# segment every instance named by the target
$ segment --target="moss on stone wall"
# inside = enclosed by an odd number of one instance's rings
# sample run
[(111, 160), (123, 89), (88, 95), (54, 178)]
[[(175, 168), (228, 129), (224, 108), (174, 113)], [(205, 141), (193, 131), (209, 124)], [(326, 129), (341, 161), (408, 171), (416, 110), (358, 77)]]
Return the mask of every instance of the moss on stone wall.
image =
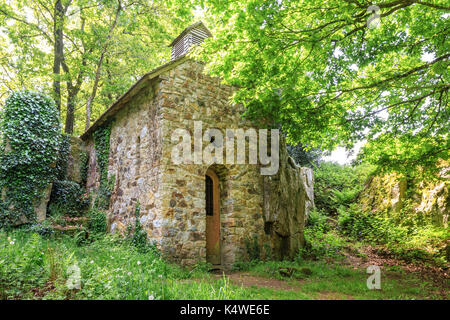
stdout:
[(417, 219), (421, 220), (424, 224), (428, 223), (437, 226), (448, 226), (448, 219), (450, 208), (449, 200), (450, 168), (448, 162), (442, 161), (439, 177), (435, 179), (417, 180), (419, 179), (407, 179), (399, 174), (393, 173), (382, 176), (374, 176), (369, 180), (360, 196), (360, 201), (364, 211), (370, 211), (375, 213), (384, 212), (393, 217), (397, 217), (400, 221), (413, 216)]

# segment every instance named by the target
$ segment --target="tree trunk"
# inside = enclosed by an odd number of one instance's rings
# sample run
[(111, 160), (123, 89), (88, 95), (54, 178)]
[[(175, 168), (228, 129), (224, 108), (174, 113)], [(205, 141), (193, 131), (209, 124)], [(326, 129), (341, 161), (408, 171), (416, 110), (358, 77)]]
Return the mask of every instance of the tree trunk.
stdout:
[(69, 134), (73, 134), (74, 124), (74, 120), (75, 120), (74, 116), (75, 108), (75, 95), (69, 92), (69, 94), (67, 102), (67, 109), (65, 127), (65, 133)]
[(54, 99), (56, 103), (58, 110), (61, 110), (61, 87), (60, 80), (61, 62), (63, 58), (63, 28), (65, 11), (63, 6), (61, 0), (57, 0), (55, 4), (54, 11), (54, 20), (53, 18), (54, 26), (54, 50), (53, 73), (53, 91)]
[(121, 1), (119, 0), (117, 9), (114, 20), (110, 28), (108, 33), (107, 38), (103, 47), (101, 53), (97, 66), (96, 75), (91, 95), (88, 99), (86, 107), (86, 119), (85, 130), (87, 131), (90, 126), (91, 106), (94, 99), (97, 91), (101, 73), (101, 69), (105, 55), (107, 51), (108, 46), (113, 34), (114, 29), (117, 23), (121, 10), (122, 10)]

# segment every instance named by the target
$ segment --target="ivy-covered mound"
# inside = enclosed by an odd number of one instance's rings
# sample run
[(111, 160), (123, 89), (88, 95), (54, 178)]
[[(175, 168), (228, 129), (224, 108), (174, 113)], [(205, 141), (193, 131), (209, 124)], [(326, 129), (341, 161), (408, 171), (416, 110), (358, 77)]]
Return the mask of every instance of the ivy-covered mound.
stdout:
[(79, 216), (86, 212), (89, 206), (89, 199), (84, 188), (77, 183), (73, 181), (67, 180), (58, 180), (54, 182), (50, 199), (50, 207), (49, 209), (55, 213), (55, 211), (63, 215), (75, 216)]
[(0, 186), (1, 190), (0, 209), (0, 227), (33, 221), (35, 216), (33, 207), (38, 204), (44, 189), (54, 180), (56, 173), (56, 163), (61, 141), (61, 131), (59, 119), (59, 113), (52, 99), (41, 93), (30, 91), (21, 91), (10, 94), (0, 115), (0, 132), (1, 136), (0, 153)]

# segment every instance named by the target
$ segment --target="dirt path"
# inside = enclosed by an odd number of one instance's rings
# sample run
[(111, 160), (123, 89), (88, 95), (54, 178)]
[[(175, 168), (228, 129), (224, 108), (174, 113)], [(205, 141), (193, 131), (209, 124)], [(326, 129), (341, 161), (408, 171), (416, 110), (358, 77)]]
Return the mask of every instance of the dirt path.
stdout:
[[(226, 274), (226, 276), (232, 284), (245, 287), (251, 287), (253, 286), (266, 288), (275, 290), (294, 291), (299, 291), (301, 281), (299, 281), (298, 285), (293, 285), (287, 282), (287, 281), (251, 275), (250, 273), (242, 272), (234, 272)], [(222, 275), (214, 274), (213, 276), (214, 280), (218, 280), (222, 278)]]
[(349, 247), (347, 251), (341, 252), (345, 257), (345, 263), (355, 269), (366, 269), (369, 265), (374, 265), (378, 266), (382, 269), (388, 267), (395, 266), (408, 273), (415, 273), (420, 275), (421, 277), (432, 280), (436, 283), (442, 285), (448, 284), (450, 277), (450, 272), (448, 268), (446, 269), (431, 265), (421, 261), (419, 261), (412, 263), (407, 263), (406, 261), (396, 258), (383, 248), (367, 245), (357, 250)]
[[(272, 278), (269, 278), (252, 275), (246, 272), (233, 272), (231, 273), (225, 274), (226, 276), (232, 284), (248, 288), (249, 287), (265, 288), (267, 289), (287, 291), (296, 292), (302, 292), (302, 288), (301, 286), (306, 280), (296, 280), (295, 284), (292, 282), (288, 282), (284, 280), (280, 280)], [(353, 299), (352, 296), (341, 293), (322, 291), (324, 292), (317, 292), (314, 298), (317, 300), (330, 300)], [(217, 274), (213, 274), (213, 280), (218, 280), (222, 279), (223, 275)]]
[[(405, 278), (397, 271), (388, 268), (395, 266), (407, 274), (415, 273), (424, 279), (430, 280), (435, 283), (437, 288), (440, 288), (437, 294), (441, 295), (444, 299), (448, 298), (449, 286), (449, 270), (429, 265), (423, 262), (409, 263), (394, 257), (383, 249), (370, 246), (365, 246), (357, 250), (351, 246), (343, 254), (345, 259), (340, 263), (350, 268), (364, 270), (371, 265), (376, 265), (385, 270), (388, 277), (402, 281)], [(225, 274), (231, 283), (238, 286), (262, 288), (295, 292), (302, 292), (302, 286), (307, 280), (288, 281), (254, 275), (248, 272), (232, 272)], [(316, 299), (334, 300), (335, 299), (353, 299), (352, 296), (334, 292), (322, 291), (317, 293)], [(212, 280), (219, 280), (224, 276), (220, 273), (212, 274)], [(334, 260), (329, 263), (337, 263)]]

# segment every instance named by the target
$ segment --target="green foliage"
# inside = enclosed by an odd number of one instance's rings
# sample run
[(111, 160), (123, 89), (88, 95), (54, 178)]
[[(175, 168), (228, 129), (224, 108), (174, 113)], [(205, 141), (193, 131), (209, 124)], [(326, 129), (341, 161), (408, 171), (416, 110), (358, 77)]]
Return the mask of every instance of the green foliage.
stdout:
[(393, 217), (385, 212), (363, 212), (356, 203), (346, 208), (343, 207), (339, 208), (339, 217), (338, 221), (339, 227), (342, 233), (358, 240), (364, 240), (370, 243), (383, 245), (391, 252), (407, 260), (428, 260), (435, 263), (444, 265), (448, 262), (447, 249), (447, 241), (450, 235), (449, 230), (445, 228), (433, 226), (431, 223), (423, 224), (420, 219), (397, 219)]
[[(357, 159), (368, 161), (377, 166), (379, 173), (401, 172), (405, 177), (413, 177), (431, 179), (435, 179), (438, 172), (442, 169), (439, 165), (439, 161), (443, 159), (449, 159), (450, 141), (447, 134), (442, 136), (429, 133), (425, 133), (418, 135), (410, 135), (396, 136), (389, 133), (385, 133), (378, 136), (376, 141), (371, 141), (363, 146)], [(444, 113), (450, 114), (448, 111), (441, 111)], [(438, 117), (439, 113), (434, 116)]]
[(305, 241), (304, 247), (300, 249), (296, 260), (301, 261), (305, 259), (314, 259), (314, 260), (326, 258), (337, 258), (341, 256), (341, 253), (346, 244), (345, 240), (334, 231), (331, 227), (329, 217), (325, 214), (317, 210), (310, 211), (307, 224), (304, 231)]
[(115, 176), (111, 176), (110, 178), (105, 181), (101, 182), (100, 181), (100, 186), (97, 192), (94, 203), (94, 207), (101, 209), (106, 210), (109, 208), (111, 194), (115, 184)]
[(30, 290), (34, 286), (44, 285), (46, 276), (45, 261), (43, 251), (43, 243), (39, 234), (27, 235), (27, 240), (23, 241), (24, 233), (16, 233), (8, 235), (0, 231), (0, 298), (6, 299), (10, 296), (19, 296)]
[(330, 197), (332, 201), (333, 202), (338, 205), (343, 206), (347, 206), (354, 202), (361, 190), (361, 188), (355, 188), (353, 189), (345, 189), (341, 191), (339, 190), (331, 190), (332, 194)]
[[(328, 297), (333, 298), (372, 299), (394, 299), (443, 298), (437, 294), (439, 287), (413, 274), (403, 273), (393, 270), (383, 273), (382, 290), (366, 290), (367, 273), (361, 269), (355, 270), (339, 263), (335, 264), (328, 261), (308, 261), (301, 259), (294, 261), (249, 262), (244, 268), (249, 275), (282, 280), (287, 289), (270, 289), (263, 286), (242, 287), (231, 284), (227, 277), (216, 280), (204, 271), (209, 269), (200, 267), (190, 271), (165, 261), (159, 256), (151, 252), (142, 252), (128, 242), (111, 235), (107, 235), (80, 247), (73, 238), (68, 236), (57, 239), (47, 239), (23, 230), (6, 233), (0, 230), (0, 299), (115, 299), (147, 300), (152, 299), (313, 299)], [(74, 275), (73, 270), (74, 265), (80, 268), (80, 289), (70, 289), (68, 285), (69, 278)], [(294, 270), (291, 277), (287, 277), (279, 270)], [(300, 283), (297, 278), (308, 279)]]
[(33, 234), (37, 234), (44, 238), (48, 238), (52, 237), (55, 233), (55, 232), (49, 223), (48, 220), (44, 220), (43, 222), (39, 223), (35, 223), (30, 225), (28, 231)]
[(246, 237), (244, 240), (248, 257), (249, 257), (250, 261), (257, 260), (261, 259), (260, 258), (261, 250), (259, 243), (257, 235), (254, 235), (253, 238)]
[(66, 180), (62, 181), (56, 181), (53, 183), (53, 187), (50, 199), (50, 203), (53, 209), (53, 211), (57, 211), (59, 214), (73, 216), (79, 216), (83, 214), (87, 209), (89, 205), (89, 198), (86, 193), (84, 189), (77, 183), (73, 181)]
[(109, 121), (109, 123), (99, 128), (93, 133), (94, 141), (94, 146), (96, 150), (97, 159), (97, 163), (99, 167), (100, 173), (100, 185), (97, 196), (95, 200), (96, 201), (95, 206), (101, 209), (108, 209), (109, 205), (109, 201), (113, 187), (114, 187), (115, 179), (114, 177), (108, 178), (108, 165), (109, 161), (110, 141), (110, 137), (112, 124)]
[(211, 73), (240, 88), (234, 96), (234, 102), (247, 106), (246, 117), (280, 123), (291, 144), (300, 143), (330, 151), (338, 145), (350, 147), (357, 141), (366, 138), (372, 147), (364, 153), (372, 163), (404, 170), (423, 163), (426, 170), (440, 158), (447, 159), (449, 155), (448, 125), (450, 118), (448, 110), (449, 57), (448, 48), (448, 6), (444, 0), (431, 3), (410, 1), (382, 1), (378, 3), (381, 17), (378, 27), (372, 28), (367, 25), (374, 13), (368, 9), (371, 2), (332, 0), (320, 7), (315, 0), (268, 1), (264, 0), (222, 1), (193, 1), (201, 4), (210, 12), (215, 27), (214, 38), (206, 39), (202, 56), (208, 63), (207, 68)]
[(302, 166), (310, 167), (314, 167), (314, 165), (318, 165), (321, 157), (323, 153), (319, 148), (307, 148), (301, 144), (293, 145), (287, 144), (287, 150), (289, 154), (295, 161), (297, 165)]
[(138, 202), (135, 209), (135, 217), (134, 222), (135, 220), (134, 228), (130, 223), (128, 226), (126, 238), (129, 242), (141, 252), (147, 252), (151, 251), (156, 255), (160, 255), (159, 251), (154, 243), (149, 242), (147, 235), (147, 233), (143, 228), (140, 222), (140, 204)]
[[(245, 273), (253, 277), (261, 277), (273, 283), (278, 283), (282, 286), (286, 286), (284, 290), (277, 290), (256, 286), (246, 288), (246, 292), (250, 295), (254, 295), (258, 299), (280, 299), (285, 300), (312, 299), (373, 299), (377, 300), (384, 299), (446, 299), (446, 294), (442, 295), (437, 294), (439, 286), (415, 273), (404, 272), (403, 270), (383, 268), (381, 290), (368, 290), (366, 284), (368, 275), (365, 268), (353, 268), (342, 263), (334, 263), (332, 259), (314, 261), (301, 259), (297, 261), (272, 261), (255, 263), (247, 268)], [(446, 291), (445, 284), (442, 289)]]
[(134, 230), (133, 234), (129, 236), (129, 238), (132, 244), (136, 247), (140, 249), (144, 249), (147, 245), (148, 241), (147, 240), (147, 235), (145, 231), (142, 227), (140, 221), (140, 204), (138, 203), (136, 204), (135, 213), (135, 223)]
[(88, 227), (88, 229), (91, 233), (96, 234), (102, 234), (106, 233), (107, 229), (107, 221), (105, 212), (96, 208), (91, 208), (86, 216), (89, 218)]
[(269, 261), (273, 259), (273, 254), (271, 246), (269, 242), (264, 242), (263, 249), (264, 247), (264, 260), (269, 260)]
[(319, 228), (325, 230), (327, 230), (329, 226), (328, 226), (327, 222), (328, 218), (325, 214), (318, 210), (312, 210), (309, 214), (307, 222), (307, 226), (313, 228)]
[(250, 261), (237, 261), (233, 264), (232, 269), (232, 271), (241, 271), (243, 272), (248, 271), (260, 262), (257, 260), (252, 260)]
[(364, 164), (354, 167), (346, 165), (344, 166), (336, 163), (328, 162), (323, 162), (314, 167), (314, 188), (315, 204), (318, 209), (329, 214), (335, 214), (340, 206), (347, 206), (356, 200), (359, 193), (363, 188), (366, 181), (374, 170), (374, 167)]
[(15, 224), (24, 217), (30, 221), (34, 221), (33, 207), (41, 197), (44, 190), (57, 174), (56, 163), (61, 143), (59, 116), (53, 101), (45, 95), (31, 91), (13, 92), (7, 100), (1, 115), (0, 130), (1, 134), (0, 157), (0, 188), (4, 193), (4, 198), (0, 204), (1, 208), (0, 225)]
[(87, 181), (89, 165), (89, 153), (87, 152), (81, 152), (80, 157), (80, 171), (81, 185), (84, 186), (86, 185)]
[(376, 235), (376, 231), (373, 229), (375, 225), (375, 220), (376, 218), (374, 214), (364, 212), (360, 209), (358, 205), (354, 204), (348, 208), (340, 207), (339, 210), (339, 216), (338, 220), (339, 226), (342, 232), (347, 235), (351, 236), (358, 239), (365, 239), (369, 238), (373, 235)]
[[(358, 194), (364, 187), (365, 182), (375, 173), (374, 167), (363, 164), (351, 167), (325, 162), (314, 168), (315, 180), (315, 203), (318, 210), (311, 212), (305, 232), (306, 246), (302, 249), (301, 256), (308, 257), (319, 257), (337, 253), (341, 248), (341, 243), (326, 217), (337, 215), (338, 232), (354, 240), (385, 246), (388, 250), (408, 260), (413, 259), (420, 259), (431, 260), (439, 264), (446, 262), (446, 236), (448, 239), (448, 233), (444, 228), (433, 226), (432, 216), (420, 215), (411, 206), (411, 200), (404, 200), (401, 212), (376, 212), (375, 210), (364, 212), (358, 200)], [(390, 192), (390, 190), (383, 190), (381, 195), (385, 192)]]
[[(190, 272), (191, 274), (193, 273), (197, 273), (201, 274), (207, 272), (209, 272), (212, 268), (212, 264), (206, 261), (198, 261)], [(161, 254), (159, 252), (155, 251), (157, 254)]]
[(107, 181), (108, 165), (109, 161), (110, 141), (110, 137), (112, 124), (109, 123), (99, 128), (93, 133), (94, 141), (94, 146), (96, 150), (97, 159), (97, 163), (99, 167), (100, 171), (101, 181)]
[[(79, 246), (76, 239), (67, 236), (60, 239), (44, 239), (36, 234), (31, 234), (27, 231), (17, 230), (8, 234), (0, 230), (0, 296), (4, 299), (37, 299), (32, 288), (38, 288), (44, 299), (124, 299), (128, 300), (171, 299), (241, 299), (246, 296), (243, 289), (231, 285), (228, 279), (210, 280), (209, 274), (199, 269), (191, 272), (163, 260), (156, 252), (150, 251), (143, 252), (130, 243), (111, 235), (100, 237), (95, 241)], [(70, 289), (67, 284), (75, 264), (81, 270), (80, 289)], [(203, 277), (202, 281), (185, 281), (194, 277)]]
[[(155, 3), (150, 0), (124, 1), (70, 0), (55, 1), (47, 0), (39, 1), (17, 0), (13, 2), (0, 0), (0, 26), (2, 33), (0, 39), (0, 64), (5, 68), (0, 74), (0, 99), (11, 89), (23, 87), (38, 87), (56, 80), (61, 81), (61, 114), (63, 121), (72, 110), (75, 116), (74, 133), (78, 135), (84, 132), (86, 115), (86, 103), (92, 91), (100, 58), (104, 54), (99, 75), (100, 84), (92, 106), (91, 120), (97, 118), (142, 75), (170, 59), (170, 50), (167, 46), (191, 21), (190, 9), (184, 5), (174, 7), (170, 2), (161, 2)], [(56, 26), (61, 26), (64, 39), (61, 50), (63, 61), (55, 63), (54, 50), (58, 45), (53, 34)], [(110, 31), (119, 1), (122, 7), (117, 23), (109, 38)], [(56, 13), (56, 3), (62, 4), (61, 19)], [(61, 71), (54, 75), (54, 66)]]
[(70, 150), (70, 136), (66, 134), (62, 134), (61, 137), (61, 142), (60, 146), (56, 163), (56, 179), (61, 180), (65, 180), (67, 177), (67, 172)]

